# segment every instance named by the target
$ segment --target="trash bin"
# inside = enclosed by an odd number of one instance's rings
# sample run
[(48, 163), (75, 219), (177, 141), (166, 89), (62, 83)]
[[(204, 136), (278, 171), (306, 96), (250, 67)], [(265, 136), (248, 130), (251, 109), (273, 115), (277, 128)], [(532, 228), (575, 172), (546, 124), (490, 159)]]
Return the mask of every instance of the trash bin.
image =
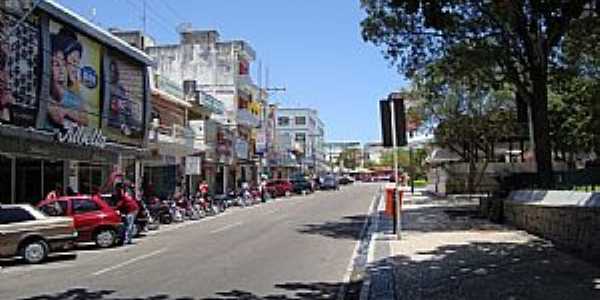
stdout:
[(394, 202), (395, 197), (394, 193), (395, 189), (394, 187), (389, 187), (385, 189), (386, 198), (386, 202), (385, 213), (390, 217), (394, 217), (395, 205), (395, 200)]
[[(390, 217), (396, 218), (395, 217), (395, 204), (396, 206), (395, 197), (395, 188), (393, 187), (389, 187), (385, 189), (386, 199), (386, 204), (385, 213)], [(402, 203), (403, 193), (401, 189), (398, 194), (399, 195), (400, 203), (400, 210), (402, 206)]]

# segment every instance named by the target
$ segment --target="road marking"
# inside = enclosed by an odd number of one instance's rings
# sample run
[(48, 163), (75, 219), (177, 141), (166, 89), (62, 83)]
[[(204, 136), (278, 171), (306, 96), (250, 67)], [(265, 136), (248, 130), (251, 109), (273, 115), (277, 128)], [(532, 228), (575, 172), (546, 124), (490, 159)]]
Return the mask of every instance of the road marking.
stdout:
[(126, 266), (141, 260), (157, 255), (165, 251), (166, 247), (161, 249), (157, 250), (147, 254), (140, 256), (134, 258), (119, 264), (100, 270), (92, 274), (92, 276), (97, 276)]
[(243, 224), (242, 222), (236, 222), (214, 230), (213, 230), (208, 233), (213, 234), (218, 233), (235, 227), (239, 226)]

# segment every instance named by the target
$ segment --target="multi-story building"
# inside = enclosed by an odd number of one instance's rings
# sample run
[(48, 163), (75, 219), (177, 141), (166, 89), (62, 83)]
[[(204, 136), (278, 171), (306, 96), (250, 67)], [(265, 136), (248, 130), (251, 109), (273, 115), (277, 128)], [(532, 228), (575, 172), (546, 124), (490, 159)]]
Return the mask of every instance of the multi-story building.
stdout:
[(374, 142), (370, 143), (365, 143), (363, 147), (364, 158), (365, 162), (370, 162), (374, 164), (380, 164), (382, 158), (385, 153), (389, 153), (391, 151), (390, 148), (385, 148), (382, 143), (378, 142)]
[(246, 41), (220, 41), (218, 31), (184, 30), (180, 32), (180, 43), (172, 45), (157, 45), (146, 48), (147, 53), (155, 60), (157, 72), (175, 82), (183, 82), (187, 97), (210, 97), (220, 100), (224, 105), (224, 113), (214, 118), (221, 123), (217, 133), (217, 143), (216, 176), (222, 184), (221, 192), (235, 187), (244, 181), (255, 181), (257, 177), (258, 162), (255, 156), (256, 134), (255, 130), (260, 126), (260, 117), (262, 109), (266, 103), (259, 88), (253, 82), (249, 73), (250, 65), (255, 59), (255, 52)]
[[(191, 95), (186, 95), (182, 82), (174, 81), (167, 76), (162, 75), (153, 67), (150, 82), (152, 101), (149, 148), (152, 155), (144, 161), (144, 168), (145, 190), (161, 197), (166, 197), (175, 192), (185, 190), (192, 191), (201, 180), (206, 180), (213, 191), (222, 189), (215, 189), (216, 185), (222, 186), (222, 182), (217, 184), (215, 167), (217, 143), (217, 131), (218, 123), (211, 118), (222, 116), (224, 112), (224, 106), (222, 102), (203, 92), (198, 92)], [(112, 28), (111, 32), (129, 44), (142, 50), (155, 45), (154, 39), (137, 30), (123, 30)]]
[(326, 160), (328, 164), (330, 171), (335, 172), (340, 172), (343, 168), (339, 159), (341, 154), (345, 151), (350, 149), (359, 150), (355, 153), (359, 156), (354, 158), (362, 163), (362, 151), (361, 147), (360, 142), (352, 141), (339, 141), (335, 142), (329, 142), (325, 143), (324, 148), (326, 152)]
[[(325, 154), (324, 142), (325, 126), (319, 117), (317, 110), (308, 108), (279, 108), (277, 111), (277, 137), (282, 141), (292, 140), (292, 149), (295, 150), (298, 163), (302, 172), (319, 173), (327, 169)], [(300, 149), (295, 149), (298, 145)]]
[[(138, 189), (141, 184), (141, 162), (147, 155), (147, 136), (151, 102), (148, 67), (153, 62), (149, 56), (53, 1), (37, 1), (35, 6), (22, 9), (32, 1), (3, 1), (0, 5), (0, 32), (2, 36), (11, 35), (0, 40), (0, 139), (0, 175), (0, 203), (22, 202), (37, 203), (50, 191), (60, 187), (86, 193), (109, 187), (112, 179), (124, 177), (135, 183)], [(77, 59), (77, 64), (66, 62), (69, 58)]]

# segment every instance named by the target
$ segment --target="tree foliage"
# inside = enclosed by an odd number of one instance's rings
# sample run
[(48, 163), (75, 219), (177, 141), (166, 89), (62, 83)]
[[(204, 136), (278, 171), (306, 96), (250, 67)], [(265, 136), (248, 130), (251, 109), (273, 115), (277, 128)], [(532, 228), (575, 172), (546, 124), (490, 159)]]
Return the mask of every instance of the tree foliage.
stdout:
[(344, 168), (351, 169), (355, 169), (360, 166), (361, 160), (361, 149), (350, 148), (348, 149), (344, 149), (339, 155), (337, 160), (337, 164), (343, 166)]
[(384, 55), (410, 78), (433, 64), (441, 63), (442, 70), (452, 77), (460, 77), (467, 83), (484, 80), (497, 90), (507, 83), (514, 87), (517, 94), (526, 101), (531, 111), (537, 166), (544, 185), (552, 185), (551, 150), (548, 129), (548, 68), (562, 53), (562, 43), (565, 36), (584, 16), (596, 16), (599, 0), (545, 1), (512, 0), (494, 1), (464, 0), (460, 1), (437, 0), (361, 0), (362, 5), (368, 16), (361, 22), (363, 39), (385, 48)]

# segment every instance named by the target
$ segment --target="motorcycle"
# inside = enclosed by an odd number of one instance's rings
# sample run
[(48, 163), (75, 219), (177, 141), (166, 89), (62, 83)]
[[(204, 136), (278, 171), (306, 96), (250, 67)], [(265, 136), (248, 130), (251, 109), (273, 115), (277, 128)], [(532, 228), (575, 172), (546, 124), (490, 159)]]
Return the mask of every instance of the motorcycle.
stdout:
[(161, 224), (169, 224), (173, 222), (173, 218), (170, 207), (169, 203), (165, 200), (161, 200), (155, 197), (150, 202), (149, 209), (150, 215), (153, 219), (158, 221)]

